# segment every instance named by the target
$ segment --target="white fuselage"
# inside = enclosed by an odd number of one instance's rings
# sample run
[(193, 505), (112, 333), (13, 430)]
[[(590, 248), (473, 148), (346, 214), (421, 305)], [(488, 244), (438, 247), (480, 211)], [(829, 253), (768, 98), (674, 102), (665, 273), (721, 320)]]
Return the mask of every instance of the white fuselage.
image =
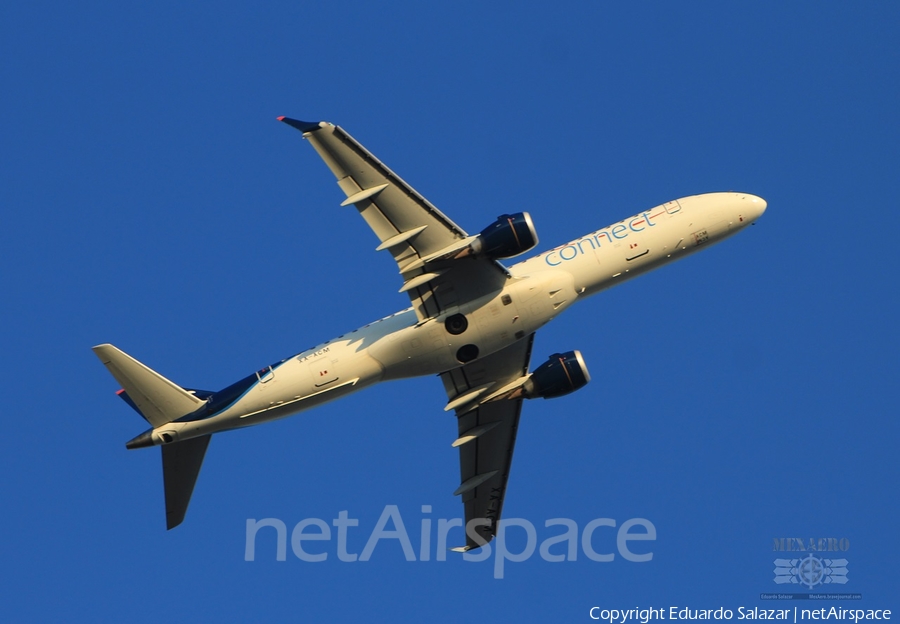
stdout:
[(512, 266), (504, 288), (460, 307), (456, 312), (464, 314), (470, 324), (463, 335), (452, 335), (445, 329), (443, 316), (420, 323), (411, 307), (322, 344), (257, 373), (258, 378), (229, 407), (211, 417), (185, 422), (172, 422), (155, 429), (153, 441), (160, 445), (163, 432), (173, 441), (256, 424), (293, 414), (385, 380), (438, 374), (463, 365), (455, 357), (460, 346), (477, 344), (479, 357), (493, 353), (533, 333), (577, 301), (730, 236), (756, 220), (767, 207), (763, 199), (743, 193), (710, 193), (668, 202)]

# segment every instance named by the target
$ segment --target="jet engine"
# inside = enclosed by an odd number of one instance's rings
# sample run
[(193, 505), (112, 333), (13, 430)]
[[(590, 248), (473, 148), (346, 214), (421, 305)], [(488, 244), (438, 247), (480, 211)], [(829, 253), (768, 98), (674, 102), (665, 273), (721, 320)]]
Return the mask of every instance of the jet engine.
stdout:
[(505, 214), (498, 217), (496, 221), (483, 230), (464, 250), (456, 254), (456, 258), (474, 255), (483, 255), (493, 259), (514, 257), (531, 249), (537, 245), (538, 237), (529, 213), (524, 212), (512, 214)]
[(572, 392), (586, 385), (590, 380), (590, 376), (580, 351), (576, 350), (563, 353), (552, 354), (547, 361), (534, 370), (522, 387), (524, 396), (529, 399), (540, 397), (545, 399), (558, 397)]

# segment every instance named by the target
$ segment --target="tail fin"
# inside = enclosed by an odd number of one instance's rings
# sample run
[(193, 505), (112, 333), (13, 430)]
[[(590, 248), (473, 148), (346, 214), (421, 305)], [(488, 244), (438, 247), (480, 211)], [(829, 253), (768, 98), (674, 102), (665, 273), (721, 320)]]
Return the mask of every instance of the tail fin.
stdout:
[(175, 527), (182, 523), (210, 440), (211, 434), (162, 446), (162, 456), (166, 511), (167, 530)]
[[(165, 378), (112, 345), (105, 344), (93, 347), (93, 351), (121, 385), (140, 412), (153, 427), (158, 427), (199, 409), (204, 401)], [(202, 462), (202, 452), (200, 456)]]

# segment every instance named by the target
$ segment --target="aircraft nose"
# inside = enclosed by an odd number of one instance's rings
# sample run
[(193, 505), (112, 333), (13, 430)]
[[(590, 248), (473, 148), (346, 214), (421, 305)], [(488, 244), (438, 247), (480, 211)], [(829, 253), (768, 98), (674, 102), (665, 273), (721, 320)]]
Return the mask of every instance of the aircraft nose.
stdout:
[(767, 207), (767, 202), (760, 197), (754, 195), (746, 194), (741, 196), (741, 208), (747, 215), (750, 222), (754, 221), (760, 217), (765, 211)]

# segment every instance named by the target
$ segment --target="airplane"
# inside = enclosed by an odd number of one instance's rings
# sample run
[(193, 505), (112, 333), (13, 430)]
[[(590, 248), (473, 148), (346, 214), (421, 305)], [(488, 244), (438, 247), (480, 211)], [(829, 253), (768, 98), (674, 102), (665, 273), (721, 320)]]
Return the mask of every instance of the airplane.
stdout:
[(162, 454), (167, 530), (183, 521), (212, 434), (279, 419), (318, 406), (383, 381), (439, 374), (448, 398), (444, 409), (457, 416), (460, 482), (454, 492), (463, 502), (467, 543), (455, 550), (464, 551), (486, 545), (496, 534), (504, 502), (522, 404), (525, 399), (560, 397), (581, 388), (591, 380), (583, 355), (577, 350), (555, 353), (528, 373), (535, 332), (574, 304), (601, 291), (707, 247), (744, 229), (765, 213), (767, 202), (753, 194), (730, 192), (707, 193), (669, 201), (508, 267), (500, 262), (531, 250), (539, 243), (534, 224), (528, 212), (501, 215), (478, 234), (469, 235), (337, 125), (278, 117), (280, 121), (300, 131), (332, 172), (345, 196), (340, 206), (354, 206), (379, 240), (376, 251), (387, 252), (395, 262), (412, 306), (264, 368), (216, 392), (181, 387), (108, 343), (92, 349), (120, 385), (119, 395), (149, 423), (150, 428), (126, 443), (128, 449), (159, 446)]

